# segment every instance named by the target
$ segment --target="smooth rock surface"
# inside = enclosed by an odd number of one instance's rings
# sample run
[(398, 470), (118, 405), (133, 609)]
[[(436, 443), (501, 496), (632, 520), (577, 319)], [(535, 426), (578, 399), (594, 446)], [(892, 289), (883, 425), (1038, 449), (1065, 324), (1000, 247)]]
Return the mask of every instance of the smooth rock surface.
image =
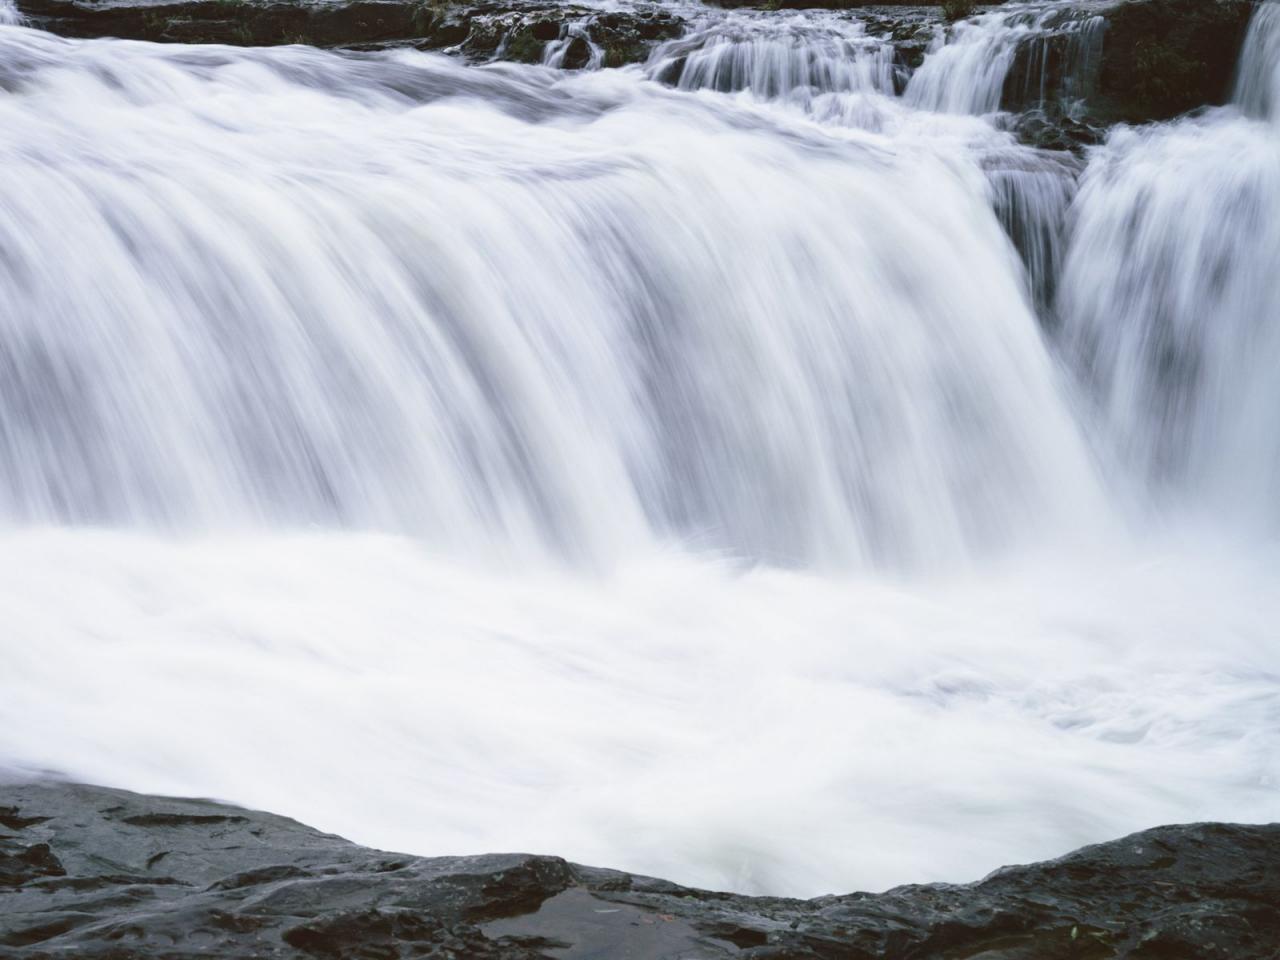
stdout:
[(1280, 953), (1280, 825), (1201, 824), (1162, 827), (1077, 851), (1056, 861), (1003, 869), (976, 884), (911, 886), (803, 901), (700, 891), (620, 872), (574, 865), (555, 857), (518, 854), (422, 858), (368, 849), (277, 816), (206, 801), (151, 797), (98, 787), (44, 781), (0, 785), (0, 957), (128, 957), (461, 958), (772, 958), (936, 958), (950, 960), (1105, 960), (1109, 958), (1212, 958), (1272, 960)]

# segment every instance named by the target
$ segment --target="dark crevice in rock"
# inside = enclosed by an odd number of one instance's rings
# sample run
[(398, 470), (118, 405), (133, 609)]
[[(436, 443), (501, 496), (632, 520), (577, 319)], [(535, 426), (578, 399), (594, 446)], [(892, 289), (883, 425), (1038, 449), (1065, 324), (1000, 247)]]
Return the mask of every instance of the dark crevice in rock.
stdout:
[(6, 840), (0, 842), (0, 887), (9, 886), (19, 886), (41, 878), (65, 876), (66, 871), (61, 862), (54, 854), (48, 843), (40, 843), (28, 846), (18, 842)]
[(14, 807), (0, 807), (0, 826), (13, 830), (21, 830), (47, 821), (48, 817), (27, 817), (21, 816), (18, 809)]
[(81, 892), (118, 886), (175, 885), (187, 885), (185, 882), (171, 877), (157, 877), (133, 875), (116, 875), (79, 876), (75, 877), (59, 876), (55, 878), (35, 881), (32, 885), (42, 890), (51, 891), (61, 891), (65, 890)]
[(292, 865), (275, 865), (235, 874), (211, 884), (207, 889), (211, 891), (226, 890), (236, 890), (275, 882), (281, 880), (313, 876), (311, 872)]
[(151, 813), (121, 818), (123, 823), (140, 827), (181, 827), (199, 825), (239, 823), (247, 822), (246, 818), (238, 816), (212, 815), (197, 815), (166, 813)]

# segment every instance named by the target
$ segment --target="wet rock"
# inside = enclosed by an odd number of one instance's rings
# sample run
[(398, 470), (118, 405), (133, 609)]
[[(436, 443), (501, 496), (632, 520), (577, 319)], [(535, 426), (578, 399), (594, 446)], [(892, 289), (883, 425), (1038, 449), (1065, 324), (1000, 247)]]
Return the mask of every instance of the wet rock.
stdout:
[(569, 39), (560, 65), (566, 69), (580, 69), (585, 67), (589, 64), (591, 56), (590, 44), (581, 36), (574, 36)]
[[(711, 5), (726, 8), (738, 9), (751, 8), (769, 11), (784, 10), (822, 9), (827, 10), (861, 10), (878, 8), (901, 7), (916, 9), (934, 7), (941, 11), (940, 4), (924, 4), (916, 0), (710, 0)], [(1008, 0), (997, 0), (991, 6), (1002, 4)]]
[(568, 70), (586, 67), (592, 58), (592, 46), (601, 51), (601, 66), (612, 67), (643, 62), (657, 43), (681, 35), (686, 27), (683, 16), (654, 4), (640, 4), (625, 10), (602, 11), (584, 7), (553, 5), (513, 10), (496, 5), (453, 8), (445, 17), (448, 22), (457, 24), (462, 37), (457, 43), (458, 49), (474, 61), (499, 59), (533, 63), (542, 62), (549, 43), (559, 40), (568, 41), (560, 65)]
[[(18, 8), (35, 25), (72, 38), (108, 36), (163, 42), (203, 42), (248, 45), (302, 44), (367, 49), (393, 44), (457, 51), (473, 61), (543, 62), (550, 43), (566, 44), (558, 64), (574, 70), (595, 63), (608, 68), (645, 61), (656, 44), (683, 35), (691, 9), (643, 3), (610, 10), (539, 0), (478, 0), (469, 4), (418, 0), (336, 0), (318, 3), (301, 0), (18, 0)], [(1128, 0), (1110, 5), (1084, 1), (1065, 5), (1019, 43), (1003, 88), (1001, 108), (1013, 112), (1034, 110), (1051, 119), (1062, 117), (1092, 126), (1160, 119), (1226, 99), (1253, 4), (1250, 0)], [(923, 61), (941, 20), (941, 7), (851, 0), (723, 0), (721, 6), (748, 6), (767, 11), (811, 8), (856, 9), (872, 34), (885, 37), (894, 45), (900, 89)], [(1079, 142), (1075, 132), (1066, 130), (1061, 140)]]
[(938, 29), (940, 14), (937, 8), (916, 8), (885, 12), (873, 10), (858, 14), (866, 23), (869, 35), (882, 37), (894, 46), (896, 64), (900, 73), (899, 93), (912, 72), (922, 64)]
[(1247, 0), (1149, 0), (1119, 4), (1106, 12), (1108, 24), (1099, 81), (1100, 87), (1094, 107), (1095, 115), (1106, 120), (1144, 121), (1166, 119), (1201, 106), (1221, 104), (1229, 100), (1238, 58), (1255, 5)]
[(1221, 104), (1229, 100), (1235, 69), (1253, 7), (1249, 0), (1129, 0), (1111, 5), (1084, 4), (1064, 6), (1018, 44), (1002, 90), (1001, 109), (1021, 116), (1012, 126), (1019, 138), (1033, 146), (1077, 151), (1103, 138), (1106, 127), (1118, 122), (1140, 123), (1167, 119), (1198, 108)]
[(294, 43), (333, 46), (429, 36), (436, 15), (427, 5), (386, 0), (353, 0), (339, 3), (313, 4), (235, 0), (164, 0), (142, 3), (118, 2), (114, 0), (20, 0), (19, 11), (34, 25), (68, 37), (111, 37), (166, 42), (202, 42), (247, 45), (274, 45)]
[(1017, 44), (1002, 90), (1001, 109), (1013, 112), (1034, 109), (1043, 111), (1057, 107), (1061, 113), (1074, 106), (1085, 108), (1098, 92), (1100, 71), (1107, 51), (1106, 38), (1109, 25), (1108, 16), (1088, 7), (1074, 8), (1067, 7), (1057, 12)]
[(197, 957), (390, 958), (422, 957), (527, 960), (549, 957), (717, 958), (981, 958), (988, 960), (1105, 960), (1115, 958), (1229, 957), (1233, 960), (1273, 960), (1280, 938), (1280, 827), (1214, 824), (1162, 827), (1036, 865), (1005, 868), (976, 884), (903, 886), (881, 894), (830, 896), (807, 901), (696, 891), (663, 881), (526, 854), (421, 859), (366, 849), (283, 818), (199, 800), (165, 799), (85, 786), (44, 782), (0, 785), (8, 826), (0, 858), (0, 956), (19, 958)]
[[(343, 0), (317, 4), (302, 0), (28, 0), (18, 0), (19, 11), (34, 25), (68, 37), (112, 37), (152, 41), (266, 46), (297, 43), (319, 46), (366, 49), (389, 44), (410, 44), (425, 49), (457, 49), (473, 60), (502, 59), (530, 63), (540, 62), (547, 43), (564, 36), (568, 23), (580, 24), (584, 39), (604, 49), (606, 65), (617, 66), (643, 60), (655, 42), (679, 35), (685, 25), (682, 17), (655, 4), (640, 4), (628, 9), (607, 12), (566, 4), (512, 0), (466, 4), (435, 3), (428, 0)], [(582, 46), (572, 51), (575, 60), (581, 60)]]
[(1086, 119), (1075, 118), (1054, 110), (1032, 109), (1013, 116), (1010, 128), (1021, 142), (1039, 149), (1080, 153), (1086, 148), (1100, 143), (1105, 137), (1105, 128)]
[(1120, 121), (1135, 123), (1167, 119), (1197, 108), (1221, 104), (1229, 99), (1236, 66), (1253, 8), (1250, 0), (1131, 0), (1103, 7), (1084, 5), (1064, 8), (1055, 24), (1020, 43), (1003, 89), (1002, 108), (1011, 111), (1035, 109), (1105, 126)]

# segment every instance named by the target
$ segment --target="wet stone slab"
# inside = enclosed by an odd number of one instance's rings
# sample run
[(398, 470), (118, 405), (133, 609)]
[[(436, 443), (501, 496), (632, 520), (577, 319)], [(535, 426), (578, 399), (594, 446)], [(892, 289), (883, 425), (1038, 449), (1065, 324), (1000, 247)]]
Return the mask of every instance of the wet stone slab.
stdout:
[(1040, 864), (1003, 868), (977, 884), (934, 884), (800, 900), (701, 891), (617, 871), (576, 865), (554, 857), (512, 854), (459, 857), (417, 857), (368, 849), (280, 817), (202, 800), (160, 798), (89, 786), (45, 781), (0, 784), (0, 957), (135, 957), (502, 958), (506, 960), (689, 960), (739, 956), (775, 960), (910, 958), (1009, 960), (1106, 960), (1116, 958), (1230, 957), (1234, 960), (1273, 960), (1280, 945), (1280, 825), (1201, 824), (1161, 827)]

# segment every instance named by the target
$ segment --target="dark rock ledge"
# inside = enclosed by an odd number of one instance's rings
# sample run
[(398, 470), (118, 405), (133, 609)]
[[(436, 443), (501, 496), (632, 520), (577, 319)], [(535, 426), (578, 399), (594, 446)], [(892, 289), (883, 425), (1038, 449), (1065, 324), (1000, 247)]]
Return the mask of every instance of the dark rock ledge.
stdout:
[(369, 850), (284, 818), (201, 800), (164, 799), (97, 787), (47, 782), (0, 785), (0, 957), (51, 958), (433, 958), (532, 960), (539, 958), (680, 958), (980, 960), (1105, 960), (1112, 958), (1274, 960), (1280, 953), (1280, 827), (1207, 824), (1162, 827), (1078, 851), (1058, 860), (1000, 870), (977, 884), (904, 886), (882, 893), (823, 897), (807, 901), (714, 893), (548, 857), (518, 854), (425, 858)]
[[(539, 63), (548, 41), (569, 38), (571, 26), (579, 30), (584, 54), (588, 39), (602, 49), (602, 66), (611, 67), (644, 61), (654, 43), (680, 35), (686, 27), (683, 17), (657, 4), (640, 2), (624, 9), (602, 10), (549, 0), (257, 0), (17, 0), (18, 9), (31, 25), (69, 38), (111, 37), (159, 42), (214, 43), (249, 46), (292, 44), (362, 49), (388, 45), (410, 45), (424, 50), (453, 49), (474, 61), (497, 60)], [(572, 68), (586, 65), (585, 55), (564, 65)]]

